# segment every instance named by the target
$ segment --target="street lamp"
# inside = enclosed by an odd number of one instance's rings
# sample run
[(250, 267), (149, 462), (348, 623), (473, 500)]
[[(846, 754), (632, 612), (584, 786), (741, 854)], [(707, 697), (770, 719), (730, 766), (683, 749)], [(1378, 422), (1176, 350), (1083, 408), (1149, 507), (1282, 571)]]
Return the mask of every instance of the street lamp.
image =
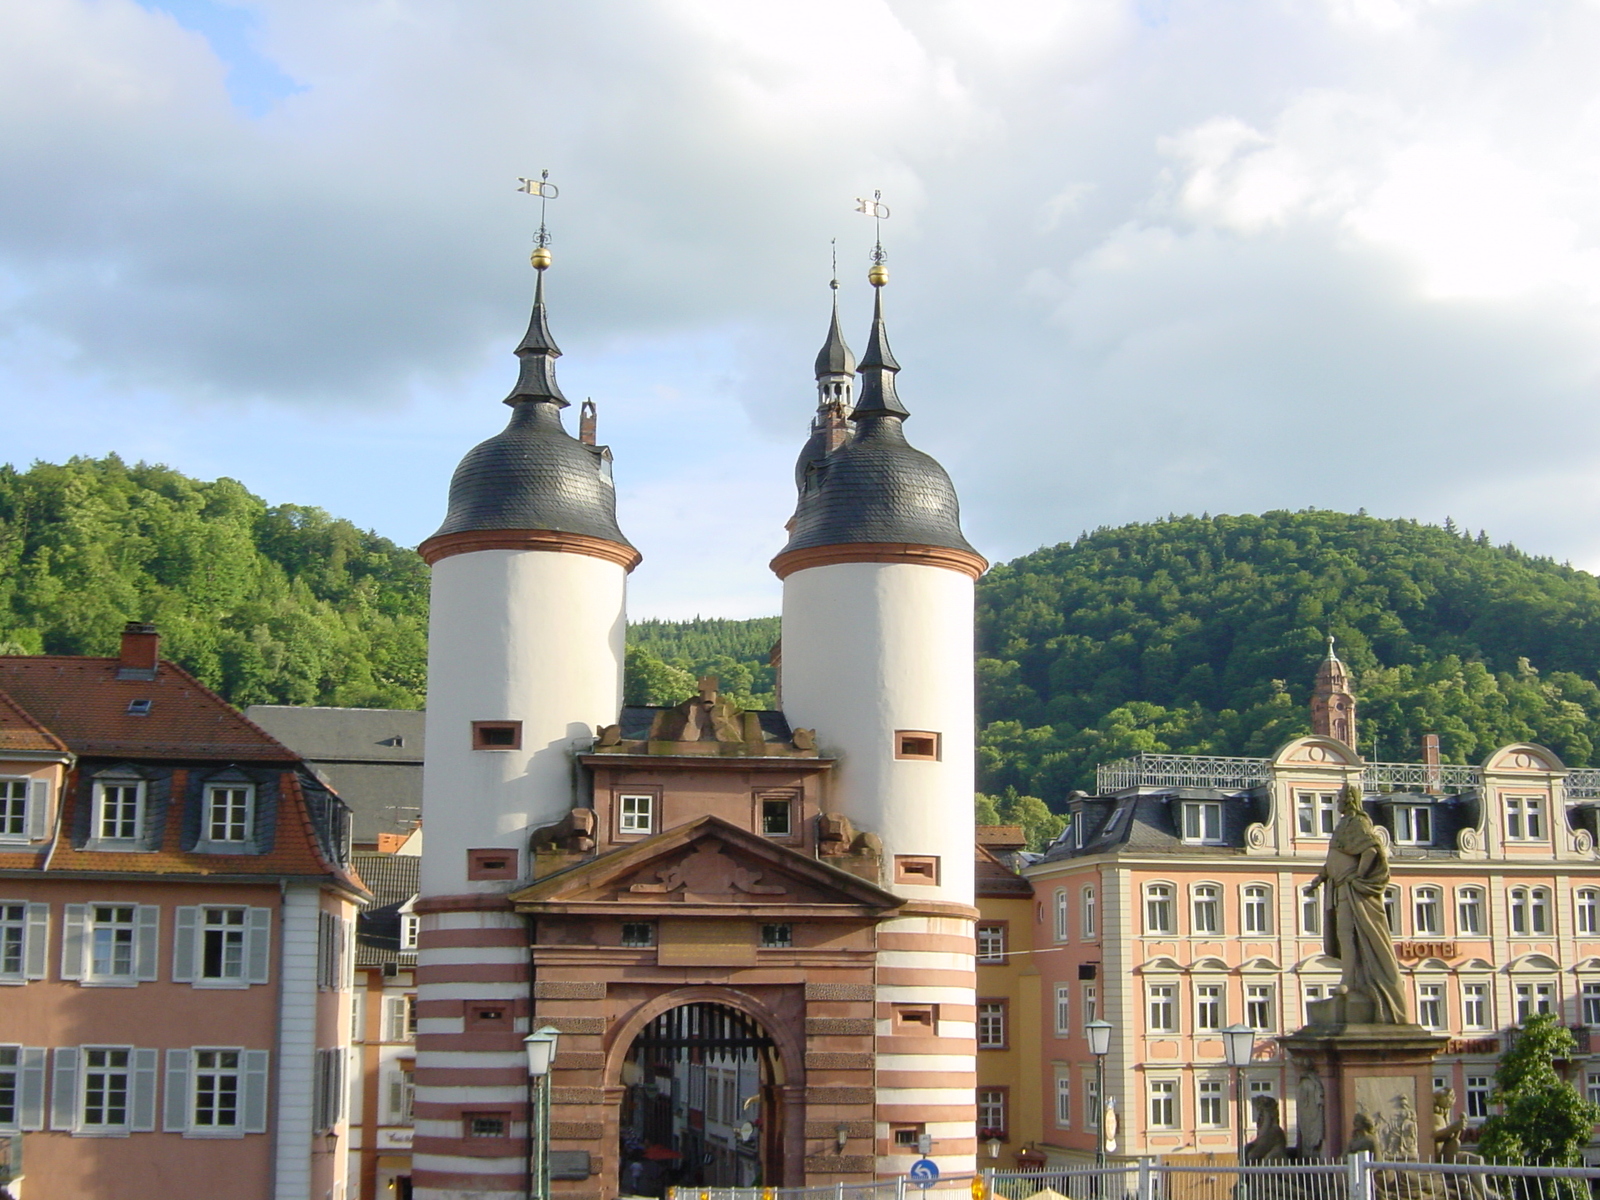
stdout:
[(1105, 1060), (1110, 1048), (1113, 1025), (1101, 1017), (1086, 1023), (1085, 1029), (1090, 1049), (1096, 1060), (1096, 1093), (1095, 1102), (1099, 1109), (1095, 1116), (1097, 1134), (1096, 1167), (1104, 1167), (1106, 1138), (1105, 1123)]
[(554, 1026), (546, 1025), (524, 1038), (529, 1085), (528, 1141), (529, 1145), (529, 1200), (548, 1200), (550, 1191), (548, 1075), (556, 1053), (559, 1031)]
[[(1250, 1061), (1255, 1041), (1256, 1031), (1248, 1025), (1236, 1023), (1221, 1030), (1227, 1064), (1233, 1069), (1236, 1118), (1237, 1153), (1240, 1166), (1245, 1163), (1245, 1122), (1243, 1084), (1243, 1069)], [(1241, 1174), (1240, 1191), (1242, 1196), (1244, 1179)]]

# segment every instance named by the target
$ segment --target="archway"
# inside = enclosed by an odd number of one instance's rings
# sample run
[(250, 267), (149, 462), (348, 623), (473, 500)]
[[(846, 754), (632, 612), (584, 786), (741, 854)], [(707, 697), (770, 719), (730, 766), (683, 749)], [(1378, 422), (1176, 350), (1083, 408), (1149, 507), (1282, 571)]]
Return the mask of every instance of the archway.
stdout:
[(629, 1048), (622, 1067), (623, 1094), (620, 1117), (620, 1194), (663, 1197), (668, 1186), (705, 1187), (762, 1186), (782, 1175), (782, 1123), (778, 1099), (779, 1068), (774, 1040), (751, 1015), (725, 1004), (705, 1001), (682, 1004), (659, 1014), (641, 1028)]

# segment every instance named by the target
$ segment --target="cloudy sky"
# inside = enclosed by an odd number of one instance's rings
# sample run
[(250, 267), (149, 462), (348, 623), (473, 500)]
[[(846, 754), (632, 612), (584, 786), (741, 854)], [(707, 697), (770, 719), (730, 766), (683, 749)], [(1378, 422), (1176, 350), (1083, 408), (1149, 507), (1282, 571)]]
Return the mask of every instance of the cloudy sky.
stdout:
[(271, 501), (318, 505), (410, 545), (433, 531), (455, 461), (500, 426), (533, 280), (526, 258), (538, 208), (515, 181), (547, 167), (562, 193), (549, 207), (556, 262), (548, 281), (565, 391), (599, 402), (602, 438), (615, 448), (622, 525), (646, 556), (632, 583), (634, 615), (755, 615), (777, 611), (777, 585), (766, 569), (792, 505), (791, 467), (814, 402), (809, 368), (827, 323), (830, 242), (837, 238), (846, 328), (859, 351), (865, 342), (872, 221), (853, 212), (855, 198), (882, 189), (893, 281), (887, 296), (911, 438), (952, 470), (971, 540), (998, 561), (1097, 527), (1185, 512), (1323, 507), (1456, 523), (1593, 570), (1600, 555), (1600, 5), (1556, 0), (731, 0), (32, 0), (0, 6), (0, 458), (19, 464), (115, 451), (208, 478), (231, 475)]

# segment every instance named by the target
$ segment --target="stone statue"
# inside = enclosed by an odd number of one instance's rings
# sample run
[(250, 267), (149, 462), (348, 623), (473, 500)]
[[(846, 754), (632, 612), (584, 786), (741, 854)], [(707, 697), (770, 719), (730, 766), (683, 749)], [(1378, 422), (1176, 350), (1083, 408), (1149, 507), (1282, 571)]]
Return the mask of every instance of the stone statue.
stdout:
[(1378, 1150), (1373, 1119), (1365, 1110), (1358, 1110), (1352, 1121), (1352, 1132), (1345, 1149), (1347, 1154), (1352, 1155), (1364, 1151), (1375, 1155)]
[(1455, 1092), (1447, 1087), (1433, 1093), (1433, 1118), (1434, 1124), (1433, 1137), (1435, 1162), (1455, 1162), (1460, 1152), (1460, 1137), (1465, 1125), (1465, 1116), (1450, 1119), (1455, 1102)]
[(1312, 1072), (1300, 1076), (1297, 1087), (1297, 1126), (1299, 1155), (1303, 1158), (1313, 1157), (1319, 1154), (1323, 1146), (1325, 1137), (1323, 1104), (1324, 1096), (1322, 1079)]
[(1247, 1165), (1283, 1159), (1287, 1157), (1287, 1138), (1279, 1122), (1279, 1105), (1277, 1099), (1269, 1095), (1258, 1095), (1251, 1098), (1256, 1136), (1244, 1149), (1244, 1160)]
[(1419, 1133), (1417, 1115), (1411, 1100), (1403, 1095), (1394, 1099), (1395, 1112), (1392, 1118), (1382, 1124), (1383, 1152), (1393, 1161), (1419, 1161)]
[(1384, 910), (1384, 894), (1390, 878), (1388, 857), (1354, 787), (1346, 787), (1341, 800), (1341, 818), (1332, 836), (1325, 865), (1311, 886), (1323, 886), (1325, 952), (1340, 961), (1347, 1020), (1357, 1023), (1407, 1024), (1406, 1004), (1398, 964)]

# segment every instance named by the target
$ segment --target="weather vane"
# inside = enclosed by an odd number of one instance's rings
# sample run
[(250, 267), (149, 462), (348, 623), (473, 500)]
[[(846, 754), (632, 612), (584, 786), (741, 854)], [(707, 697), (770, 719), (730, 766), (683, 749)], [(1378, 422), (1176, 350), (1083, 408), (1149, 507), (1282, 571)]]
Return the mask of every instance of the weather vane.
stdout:
[(883, 249), (881, 239), (881, 222), (891, 216), (889, 207), (881, 201), (881, 190), (875, 190), (871, 199), (857, 198), (856, 211), (873, 217), (875, 221), (875, 246), (871, 256), (873, 264), (883, 264), (886, 260), (886, 254)]
[[(546, 168), (537, 180), (519, 177), (518, 191), (539, 197), (541, 201), (540, 218), (540, 225), (535, 237), (536, 249), (533, 256), (534, 265), (542, 270), (544, 266), (548, 266), (550, 257), (548, 249), (551, 240), (546, 223), (546, 206), (549, 199), (559, 198), (559, 190), (557, 186), (548, 182), (549, 172)], [(543, 265), (538, 261), (543, 258)]]
[(836, 291), (838, 287), (837, 248), (837, 239), (835, 238), (830, 240), (832, 251), (832, 276), (829, 287)]

